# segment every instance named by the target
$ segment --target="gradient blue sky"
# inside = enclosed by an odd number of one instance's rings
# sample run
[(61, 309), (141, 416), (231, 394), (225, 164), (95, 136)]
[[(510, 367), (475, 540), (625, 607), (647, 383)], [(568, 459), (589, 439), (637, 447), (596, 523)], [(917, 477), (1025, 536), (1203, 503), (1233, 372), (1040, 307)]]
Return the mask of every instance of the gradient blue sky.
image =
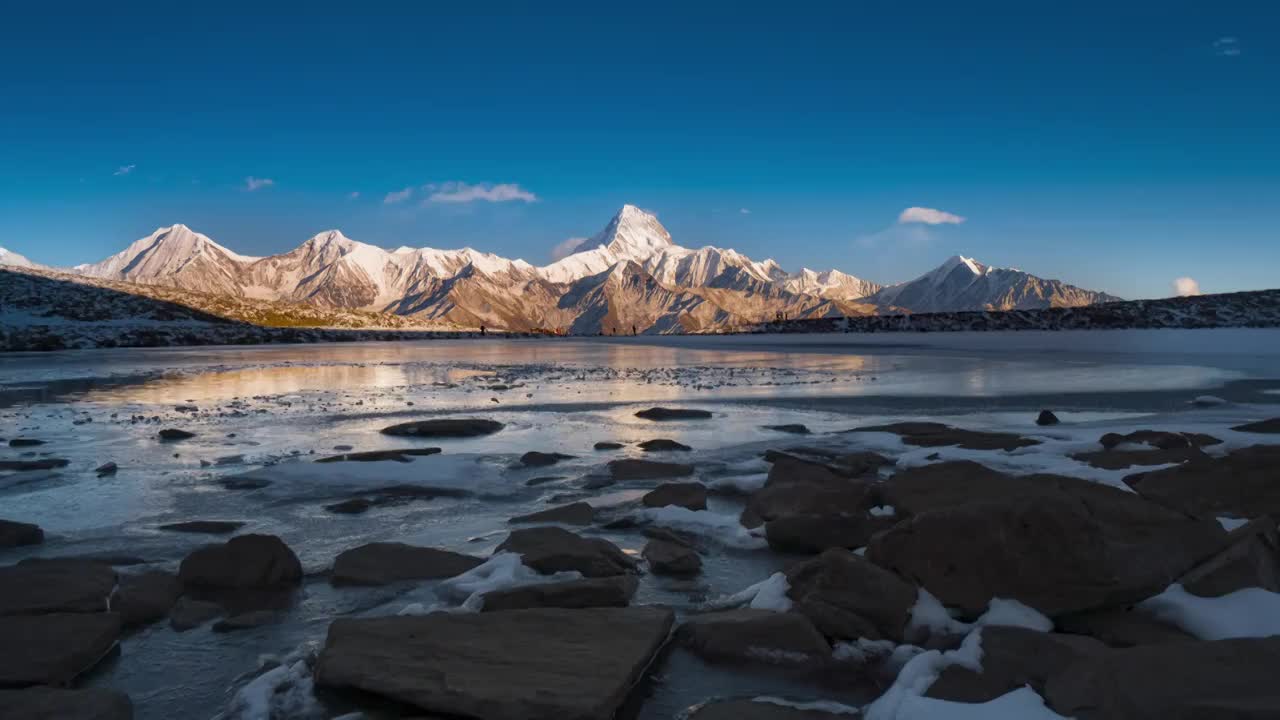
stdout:
[[(373, 244), (479, 248), (541, 264), (564, 239), (595, 234), (626, 201), (655, 211), (681, 244), (729, 246), (788, 266), (836, 267), (883, 283), (909, 279), (956, 252), (1129, 297), (1166, 296), (1175, 277), (1193, 276), (1206, 292), (1280, 286), (1280, 3), (1218, 2), (1105, 3), (801, 2), (767, 4), (643, 3), (308, 4), (301, 10), (273, 9), (270, 3), (59, 4), (51, 10), (27, 2), (7, 9), (0, 47), (0, 244), (42, 263), (69, 264), (99, 259), (161, 225), (182, 222), (247, 255), (284, 251), (328, 227)], [(513, 184), (537, 200), (430, 202), (423, 186)], [(898, 213), (913, 205), (963, 215), (963, 224), (897, 225)], [(387, 194), (410, 187), (411, 198), (388, 205)]]

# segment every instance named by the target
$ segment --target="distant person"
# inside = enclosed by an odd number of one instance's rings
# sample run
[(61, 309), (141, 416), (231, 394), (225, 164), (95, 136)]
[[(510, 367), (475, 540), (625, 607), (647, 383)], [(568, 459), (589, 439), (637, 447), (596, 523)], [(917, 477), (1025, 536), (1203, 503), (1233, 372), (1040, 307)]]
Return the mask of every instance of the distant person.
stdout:
[(486, 334), (486, 329), (485, 325), (482, 324), (480, 327), (480, 334), (483, 336), (487, 335)]
[(633, 336), (637, 335), (638, 334), (638, 330), (636, 325), (633, 324)]

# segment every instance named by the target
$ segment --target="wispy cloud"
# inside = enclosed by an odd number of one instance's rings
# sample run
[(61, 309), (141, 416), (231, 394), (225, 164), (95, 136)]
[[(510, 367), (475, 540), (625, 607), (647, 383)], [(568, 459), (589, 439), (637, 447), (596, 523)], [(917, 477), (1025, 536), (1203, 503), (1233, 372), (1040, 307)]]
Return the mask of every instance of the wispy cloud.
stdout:
[(748, 215), (752, 214), (750, 209), (743, 207), (745, 208), (740, 208), (739, 213), (743, 215)]
[(1173, 281), (1172, 285), (1176, 295), (1181, 297), (1198, 295), (1202, 294), (1198, 281), (1190, 277), (1179, 277)]
[(1233, 57), (1241, 55), (1242, 51), (1238, 38), (1233, 36), (1224, 36), (1217, 39), (1213, 42), (1213, 48), (1216, 55), (1220, 56)]
[(588, 238), (582, 237), (571, 237), (553, 247), (551, 255), (553, 260), (559, 260), (575, 253), (582, 245), (588, 241)]
[(897, 219), (900, 224), (921, 223), (929, 225), (952, 224), (962, 224), (967, 218), (933, 208), (919, 207), (909, 207), (902, 211)]
[(536, 195), (513, 183), (492, 184), (482, 183), (474, 185), (459, 181), (453, 181), (435, 185), (429, 185), (426, 189), (429, 193), (426, 201), (430, 203), (455, 204), (470, 203), (475, 201), (496, 202), (522, 201), (528, 203), (536, 202), (538, 199)]
[(866, 249), (902, 248), (921, 249), (932, 244), (933, 238), (928, 229), (917, 224), (903, 224), (899, 223), (870, 234), (862, 235), (855, 238), (855, 243), (860, 247)]
[(383, 199), (383, 203), (388, 205), (402, 202), (408, 199), (414, 194), (414, 187), (407, 187), (401, 190), (390, 192)]
[(356, 199), (360, 197), (361, 193), (358, 191), (353, 191), (347, 194), (347, 199)]
[(245, 179), (245, 184), (244, 189), (249, 192), (256, 191), (260, 189), (271, 187), (275, 185), (275, 181), (268, 178), (258, 178), (250, 176)]
[(136, 164), (130, 164), (121, 166), (112, 174), (115, 176), (122, 176), (130, 174), (136, 167)]

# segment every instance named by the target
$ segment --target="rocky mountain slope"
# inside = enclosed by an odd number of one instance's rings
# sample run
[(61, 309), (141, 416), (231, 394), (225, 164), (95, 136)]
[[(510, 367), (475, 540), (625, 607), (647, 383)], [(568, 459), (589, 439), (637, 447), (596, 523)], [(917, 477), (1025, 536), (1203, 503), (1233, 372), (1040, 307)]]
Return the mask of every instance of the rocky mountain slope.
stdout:
[[(756, 261), (731, 249), (679, 247), (654, 215), (627, 204), (581, 250), (542, 268), (467, 248), (456, 250), (404, 247), (391, 251), (350, 239), (335, 229), (317, 234), (287, 253), (266, 257), (242, 256), (181, 224), (162, 228), (101, 262), (78, 266), (68, 271), (84, 278), (155, 288), (175, 288), (202, 296), (196, 307), (204, 309), (212, 298), (280, 303), (323, 310), (396, 315), (431, 325), (476, 328), (482, 326), (520, 331), (545, 330), (578, 334), (711, 332), (741, 329), (781, 317), (789, 319), (872, 315), (881, 312), (1027, 308), (1083, 305), (1115, 298), (1016, 271), (991, 268), (963, 258), (954, 258), (936, 270), (912, 282), (887, 287), (835, 270), (788, 273), (772, 260)], [(31, 263), (9, 252), (9, 264)]]

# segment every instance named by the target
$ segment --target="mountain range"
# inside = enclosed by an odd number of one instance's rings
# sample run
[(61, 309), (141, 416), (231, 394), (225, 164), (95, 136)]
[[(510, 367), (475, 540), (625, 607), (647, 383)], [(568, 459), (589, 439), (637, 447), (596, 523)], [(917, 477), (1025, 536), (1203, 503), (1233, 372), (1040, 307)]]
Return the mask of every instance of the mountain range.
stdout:
[[(403, 316), (425, 325), (459, 328), (545, 329), (581, 334), (647, 332), (664, 333), (720, 331), (753, 325), (782, 316), (791, 319), (973, 310), (1002, 310), (1081, 306), (1118, 300), (1113, 296), (956, 256), (915, 280), (887, 287), (836, 270), (787, 272), (771, 259), (758, 262), (731, 249), (679, 247), (654, 215), (628, 204), (583, 249), (542, 268), (467, 248), (455, 250), (404, 247), (391, 251), (353, 240), (334, 230), (319, 233), (287, 253), (265, 257), (243, 256), (180, 224), (159, 229), (100, 262), (58, 271), (71, 276), (145, 286), (169, 287), (200, 295)], [(15, 253), (0, 249), (0, 265), (48, 270)]]

